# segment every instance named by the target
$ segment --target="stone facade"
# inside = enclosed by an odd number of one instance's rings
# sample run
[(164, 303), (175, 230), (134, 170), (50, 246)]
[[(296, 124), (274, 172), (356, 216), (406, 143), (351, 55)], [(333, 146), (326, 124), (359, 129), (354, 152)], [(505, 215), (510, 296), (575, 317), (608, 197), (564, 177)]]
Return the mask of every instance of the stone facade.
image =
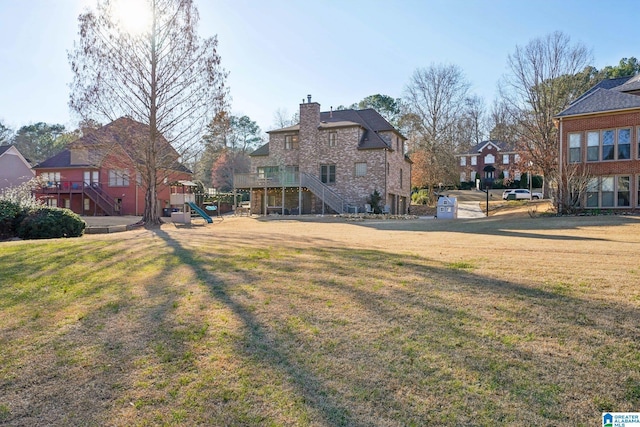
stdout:
[[(251, 154), (251, 171), (259, 176), (267, 168), (280, 167), (293, 173), (298, 172), (313, 176), (324, 182), (327, 189), (339, 195), (350, 208), (362, 212), (372, 193), (377, 190), (381, 197), (380, 208), (387, 207), (390, 213), (406, 213), (410, 200), (411, 163), (404, 153), (405, 138), (373, 110), (353, 110), (321, 112), (319, 103), (309, 101), (300, 105), (300, 121), (298, 125), (269, 132), (268, 152), (264, 147)], [(252, 195), (252, 211), (264, 212), (264, 198), (274, 197), (278, 201), (282, 200), (282, 188), (256, 189)], [(302, 195), (303, 213), (320, 213), (322, 206), (319, 195), (305, 188)], [(294, 188), (285, 188), (285, 206), (290, 213), (298, 207), (298, 191)], [(287, 195), (295, 192), (295, 197)]]

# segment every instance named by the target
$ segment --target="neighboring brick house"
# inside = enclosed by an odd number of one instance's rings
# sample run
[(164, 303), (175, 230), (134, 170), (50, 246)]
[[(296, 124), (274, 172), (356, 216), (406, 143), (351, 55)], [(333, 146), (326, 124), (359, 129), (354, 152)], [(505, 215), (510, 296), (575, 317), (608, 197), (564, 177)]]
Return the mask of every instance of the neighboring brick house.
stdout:
[(468, 182), (472, 182), (475, 186), (476, 179), (484, 179), (484, 168), (489, 165), (495, 167), (494, 178), (503, 178), (507, 179), (520, 180), (520, 173), (517, 168), (517, 164), (519, 160), (519, 154), (514, 150), (514, 145), (503, 141), (493, 140), (490, 140), (481, 142), (464, 153), (456, 155), (458, 162), (461, 183)]
[[(81, 215), (143, 215), (145, 200), (145, 188), (133, 162), (140, 162), (140, 156), (136, 154), (136, 145), (131, 142), (148, 138), (150, 127), (128, 118), (120, 118), (70, 143), (65, 150), (35, 166), (36, 175), (43, 178), (46, 184), (36, 195), (39, 199), (45, 200), (48, 205), (68, 208)], [(163, 153), (167, 164), (172, 164), (171, 168), (158, 172), (162, 182), (157, 189), (159, 207), (170, 208), (170, 182), (191, 179), (191, 172), (178, 162), (179, 155), (163, 137), (159, 145), (159, 151)]]
[(22, 155), (16, 147), (12, 145), (6, 145), (4, 146), (0, 146), (0, 190), (6, 188), (16, 186), (33, 178), (35, 174), (27, 160)]
[[(586, 208), (604, 208), (635, 209), (640, 207), (640, 75), (636, 76), (605, 80), (592, 88), (555, 117), (559, 132), (559, 164), (564, 166), (561, 170), (567, 171), (569, 167), (575, 165), (587, 173), (588, 183), (586, 190), (579, 201), (580, 206)], [(569, 191), (565, 187), (560, 191)], [(566, 175), (562, 182), (567, 182)]]
[(270, 131), (268, 143), (251, 153), (251, 174), (235, 175), (234, 187), (251, 191), (251, 212), (260, 213), (295, 213), (363, 212), (372, 193), (377, 190), (381, 197), (380, 207), (392, 214), (403, 214), (408, 212), (410, 202), (411, 162), (405, 154), (405, 137), (373, 109), (320, 112), (320, 104), (312, 102), (309, 95), (308, 102), (300, 104), (300, 123), (294, 126)]

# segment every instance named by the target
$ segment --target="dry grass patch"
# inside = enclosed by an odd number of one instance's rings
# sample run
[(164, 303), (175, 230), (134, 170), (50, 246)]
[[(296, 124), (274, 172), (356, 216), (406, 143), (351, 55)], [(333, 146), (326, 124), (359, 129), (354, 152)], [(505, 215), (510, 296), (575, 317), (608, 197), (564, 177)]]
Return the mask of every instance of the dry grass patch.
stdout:
[(0, 289), (0, 424), (21, 425), (375, 425), (594, 425), (604, 410), (632, 411), (640, 404), (640, 349), (638, 343), (639, 271), (632, 261), (640, 255), (638, 218), (565, 218), (502, 220), (495, 218), (465, 221), (367, 221), (352, 224), (336, 219), (266, 221), (235, 217), (213, 227), (173, 228), (42, 242), (13, 242), (0, 245), (3, 279)]

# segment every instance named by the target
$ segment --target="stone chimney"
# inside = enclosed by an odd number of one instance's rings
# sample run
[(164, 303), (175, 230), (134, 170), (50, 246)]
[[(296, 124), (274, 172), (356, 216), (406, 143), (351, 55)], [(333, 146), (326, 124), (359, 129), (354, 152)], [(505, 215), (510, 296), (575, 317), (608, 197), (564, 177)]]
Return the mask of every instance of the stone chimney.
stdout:
[(316, 102), (311, 102), (311, 95), (307, 95), (307, 102), (300, 103), (300, 139), (311, 137), (316, 134), (320, 123), (320, 104)]

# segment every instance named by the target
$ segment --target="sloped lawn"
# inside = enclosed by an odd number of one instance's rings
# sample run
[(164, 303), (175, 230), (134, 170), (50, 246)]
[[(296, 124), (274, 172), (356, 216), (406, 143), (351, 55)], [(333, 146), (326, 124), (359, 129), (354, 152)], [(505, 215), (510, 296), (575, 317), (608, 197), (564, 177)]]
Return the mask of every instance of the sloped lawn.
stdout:
[(640, 221), (635, 217), (488, 219), (461, 221), (364, 221), (357, 223), (328, 218), (272, 220), (231, 218), (213, 226), (173, 227), (61, 240), (0, 243), (0, 425), (24, 426), (135, 425), (295, 426), (550, 425), (599, 425), (602, 411), (637, 411), (640, 406)]

